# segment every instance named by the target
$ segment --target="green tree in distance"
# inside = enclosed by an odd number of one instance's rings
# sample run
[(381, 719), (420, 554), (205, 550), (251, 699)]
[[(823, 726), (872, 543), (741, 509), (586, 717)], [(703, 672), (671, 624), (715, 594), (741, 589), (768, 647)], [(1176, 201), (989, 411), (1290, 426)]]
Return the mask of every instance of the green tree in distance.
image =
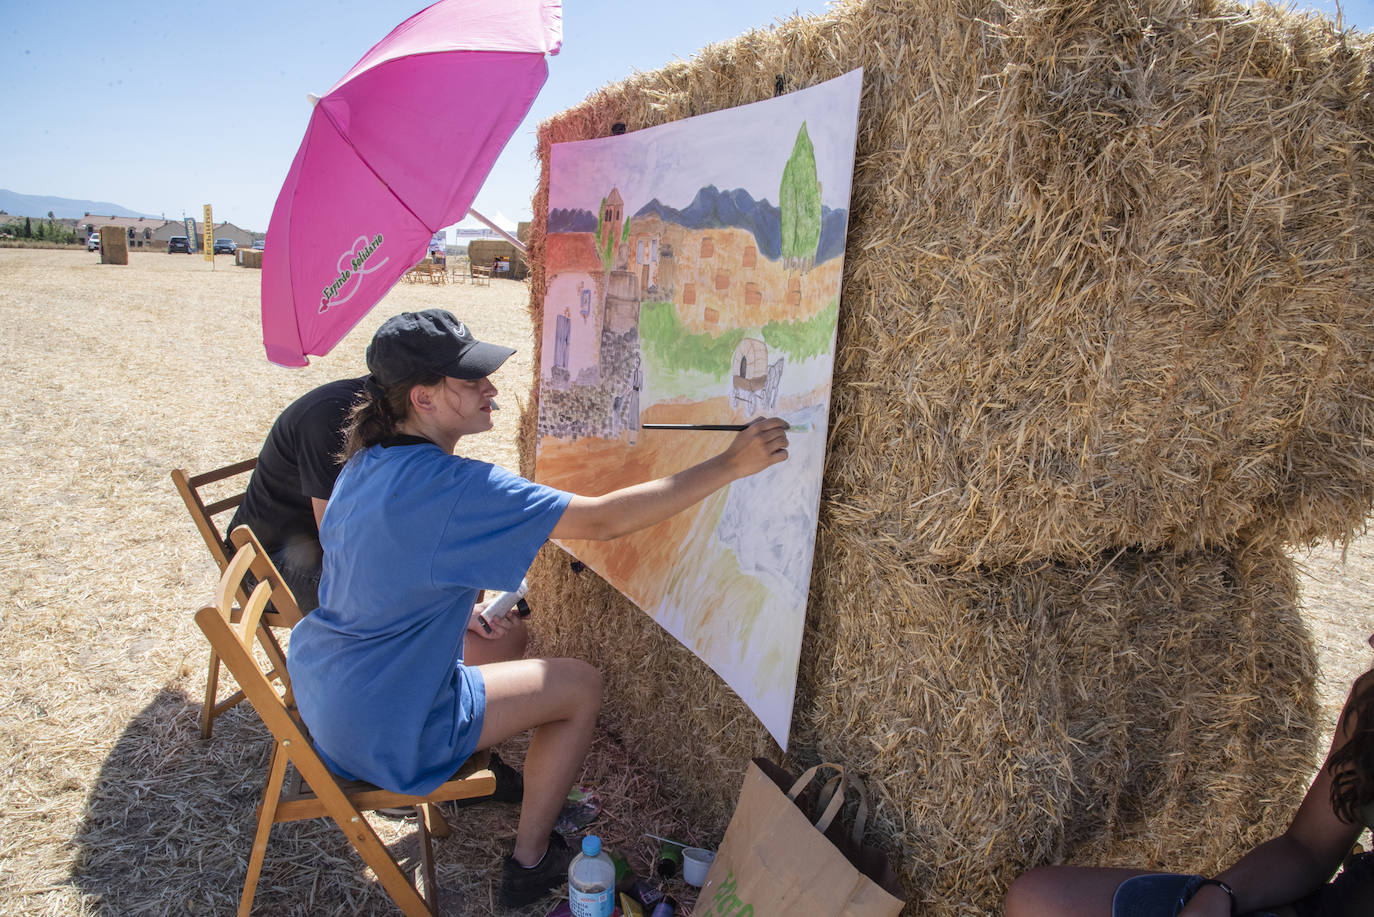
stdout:
[(781, 253), (785, 266), (808, 268), (813, 264), (819, 241), (821, 224), (821, 187), (817, 177), (814, 149), (804, 121), (799, 130), (792, 153), (783, 171), (779, 193), (781, 216)]

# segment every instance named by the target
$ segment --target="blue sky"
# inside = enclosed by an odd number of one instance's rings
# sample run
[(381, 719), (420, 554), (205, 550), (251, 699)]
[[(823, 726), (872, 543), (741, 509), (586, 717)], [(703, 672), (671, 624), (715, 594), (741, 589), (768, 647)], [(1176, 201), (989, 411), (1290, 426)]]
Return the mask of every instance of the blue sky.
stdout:
[[(20, 193), (106, 201), (157, 216), (199, 215), (201, 204), (212, 203), (216, 217), (253, 230), (265, 231), (275, 197), (302, 137), (310, 111), (305, 94), (327, 90), (377, 40), (427, 3), (395, 0), (331, 0), (323, 3), (281, 2), (116, 4), (103, 0), (72, 0), (63, 4), (0, 0), (0, 60), (4, 61), (0, 114), (0, 187)], [(528, 117), (512, 138), (474, 205), (488, 214), (526, 220), (538, 173), (534, 132), (538, 122), (578, 102), (603, 85), (693, 54), (703, 46), (799, 13), (823, 13), (826, 0), (700, 0), (643, 7), (620, 0), (565, 0), (563, 51), (550, 60), (550, 77)], [(1374, 24), (1374, 0), (1342, 4), (1347, 24), (1368, 32)], [(1335, 14), (1335, 2), (1298, 3)]]

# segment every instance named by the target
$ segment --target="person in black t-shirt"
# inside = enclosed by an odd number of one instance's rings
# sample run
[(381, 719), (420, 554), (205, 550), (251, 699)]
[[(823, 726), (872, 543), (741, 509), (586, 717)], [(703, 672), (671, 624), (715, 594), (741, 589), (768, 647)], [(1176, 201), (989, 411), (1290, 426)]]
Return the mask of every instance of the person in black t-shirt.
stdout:
[(342, 432), (354, 403), (360, 399), (367, 376), (329, 382), (301, 396), (281, 413), (270, 429), (241, 503), (230, 523), (229, 531), (242, 524), (249, 525), (290, 587), (303, 613), (317, 608), (323, 554), (319, 541), (319, 524), (341, 468), (338, 457), (342, 450)]

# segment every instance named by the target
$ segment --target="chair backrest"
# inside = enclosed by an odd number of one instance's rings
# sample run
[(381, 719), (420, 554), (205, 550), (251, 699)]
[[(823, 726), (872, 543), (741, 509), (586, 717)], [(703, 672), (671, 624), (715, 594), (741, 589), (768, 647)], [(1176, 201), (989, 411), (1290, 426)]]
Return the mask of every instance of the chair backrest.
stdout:
[[(260, 579), (252, 589), (240, 615), (234, 597), (245, 588), (243, 579), (260, 557), (254, 538), (238, 548), (221, 578), (215, 593), (214, 604), (201, 608), (195, 615), (197, 624), (276, 740), (284, 744), (303, 779), (322, 796), (328, 793), (342, 795), (335, 778), (314, 751), (303, 722), (294, 707), (288, 672), (271, 670), (270, 660), (265, 667), (253, 653), (253, 644), (264, 609), (279, 597), (271, 576)], [(283, 686), (281, 692), (273, 685), (273, 677)], [(235, 532), (246, 531), (246, 527), (239, 527)]]
[[(269, 582), (272, 588), (271, 601), (263, 616), (268, 623), (274, 626), (294, 627), (304, 616), (292, 591), (248, 525), (239, 525), (230, 534), (230, 539), (237, 551), (250, 544), (253, 549), (253, 558), (248, 568), (257, 582)], [(240, 596), (242, 601), (247, 596)]]
[(171, 476), (197, 528), (222, 572), (227, 568), (230, 559), (225, 547), (225, 534), (215, 522), (215, 516), (236, 509), (242, 502), (244, 495), (242, 488), (232, 495), (208, 504), (203, 501), (199, 491), (204, 486), (252, 471), (258, 462), (255, 457), (219, 469), (192, 476), (182, 469), (172, 469)]
[[(207, 504), (199, 493), (202, 487), (253, 471), (257, 463), (256, 457), (214, 470), (193, 476), (182, 469), (172, 469), (171, 477), (207, 547), (222, 573), (227, 569), (231, 557), (225, 546), (226, 538), (216, 521), (216, 517), (236, 509), (244, 500), (244, 491), (240, 489), (230, 495)], [(244, 526), (238, 526), (248, 533), (232, 543), (237, 548), (251, 538), (258, 552), (250, 570), (256, 579), (273, 578), (274, 599), (263, 614), (264, 622), (273, 627), (293, 627), (303, 615), (293, 594), (254, 535)], [(250, 592), (244, 588), (238, 598), (240, 604), (246, 606)]]
[[(244, 578), (259, 557), (255, 542), (250, 540), (238, 549), (223, 573), (216, 591), (214, 604), (202, 608), (194, 615), (198, 625), (276, 740), (284, 745), (302, 777), (318, 793), (342, 800), (343, 795), (334, 778), (314, 751), (300, 717), (291, 703), (289, 678), (286, 672), (270, 673), (253, 654), (253, 645), (259, 622), (268, 603), (276, 599), (272, 577), (260, 579), (252, 589), (239, 616), (235, 598), (244, 588)], [(270, 679), (274, 673), (284, 686), (285, 695), (278, 693)]]

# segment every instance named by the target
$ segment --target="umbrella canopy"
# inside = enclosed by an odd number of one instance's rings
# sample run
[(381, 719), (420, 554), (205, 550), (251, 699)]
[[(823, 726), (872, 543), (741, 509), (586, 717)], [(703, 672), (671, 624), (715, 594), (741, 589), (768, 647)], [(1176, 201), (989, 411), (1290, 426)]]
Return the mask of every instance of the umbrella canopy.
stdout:
[[(325, 355), (415, 263), (423, 259), (434, 232), (463, 218), (496, 159), (529, 108), (547, 76), (546, 54), (556, 54), (561, 44), (561, 0), (441, 0), (402, 23), (374, 47), (315, 104), (303, 141), (275, 203), (263, 257), (262, 296), (263, 339), (268, 360), (284, 366), (304, 366), (307, 354)], [(461, 99), (441, 94), (439, 86), (463, 86)]]

